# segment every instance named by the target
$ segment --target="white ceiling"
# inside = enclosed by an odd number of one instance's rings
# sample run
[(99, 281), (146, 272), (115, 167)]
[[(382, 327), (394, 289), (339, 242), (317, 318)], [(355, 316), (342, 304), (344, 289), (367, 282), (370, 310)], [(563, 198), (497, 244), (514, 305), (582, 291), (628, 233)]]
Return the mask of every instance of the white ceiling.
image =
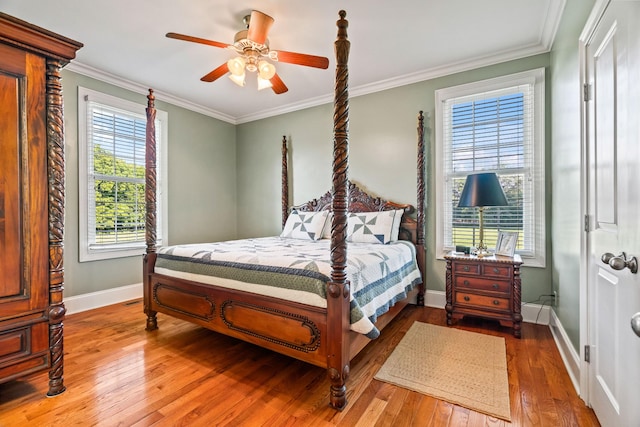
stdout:
[[(102, 1), (78, 0), (0, 0), (0, 11), (83, 43), (83, 47), (68, 69), (142, 93), (150, 87), (155, 89), (157, 98), (233, 123), (241, 123), (332, 101), (335, 66), (334, 42), (337, 34), (336, 24), (339, 9), (346, 9), (351, 47), (349, 63), (349, 86), (352, 97), (495, 63), (549, 51), (565, 4), (565, 0), (401, 0), (394, 1), (348, 0), (303, 1), (299, 0), (236, 1), (210, 0), (116, 0)], [(235, 33), (244, 27), (241, 19), (254, 8), (272, 16), (276, 20), (269, 33), (270, 48), (329, 57), (329, 69), (325, 70), (276, 62), (278, 73), (290, 90), (278, 96), (270, 90), (257, 91), (254, 79), (248, 78), (245, 88), (238, 87), (225, 76), (209, 84), (199, 79), (234, 55), (230, 50), (165, 38), (166, 32), (175, 32), (232, 44)]]

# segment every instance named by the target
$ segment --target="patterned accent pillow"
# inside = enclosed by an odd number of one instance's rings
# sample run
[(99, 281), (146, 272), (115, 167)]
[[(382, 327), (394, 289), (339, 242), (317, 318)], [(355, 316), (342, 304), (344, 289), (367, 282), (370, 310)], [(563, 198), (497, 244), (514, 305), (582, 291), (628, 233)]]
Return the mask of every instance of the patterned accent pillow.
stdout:
[(328, 211), (314, 212), (300, 212), (296, 210), (293, 210), (288, 217), (283, 230), (280, 236), (284, 237), (307, 240), (319, 240), (321, 237), (327, 218)]
[(347, 220), (347, 242), (375, 243), (386, 244), (391, 242), (392, 232), (395, 215), (395, 211), (383, 211), (379, 212), (349, 213)]

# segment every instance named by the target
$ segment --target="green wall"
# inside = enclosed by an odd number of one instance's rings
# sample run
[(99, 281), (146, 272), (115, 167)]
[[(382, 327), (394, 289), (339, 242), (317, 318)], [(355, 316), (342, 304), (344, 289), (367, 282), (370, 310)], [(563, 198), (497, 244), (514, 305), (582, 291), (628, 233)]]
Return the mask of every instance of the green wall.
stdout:
[[(197, 242), (229, 239), (236, 237), (236, 167), (235, 126), (158, 100), (155, 107), (168, 112), (169, 117), (168, 136), (168, 213), (169, 243)], [(62, 70), (64, 105), (66, 193), (64, 253), (65, 285), (65, 297), (94, 292), (142, 282), (142, 256), (79, 263), (78, 251), (78, 152), (77, 87), (81, 86), (145, 105), (146, 95), (138, 94), (73, 72)]]
[[(417, 114), (422, 109), (429, 117), (427, 143), (427, 226), (426, 232), (427, 254), (427, 288), (444, 292), (445, 263), (435, 257), (435, 191), (433, 187), (434, 153), (434, 93), (437, 89), (542, 67), (549, 68), (550, 54), (543, 54), (506, 63), (421, 82), (350, 99), (349, 165), (349, 178), (375, 195), (398, 202), (416, 204)], [(290, 204), (298, 204), (319, 196), (331, 188), (333, 107), (329, 104), (249, 123), (238, 125), (237, 137), (238, 203), (238, 237), (270, 235), (279, 233), (281, 229), (280, 182), (282, 136), (286, 135), (291, 141), (291, 195)], [(548, 244), (547, 268), (523, 268), (523, 301), (537, 300), (538, 295), (551, 293), (551, 252)], [(549, 159), (550, 132), (546, 134), (547, 163)], [(547, 206), (547, 230), (550, 230), (550, 206)], [(551, 179), (547, 172), (547, 191)], [(551, 86), (547, 82), (547, 94)]]
[(567, 3), (551, 54), (551, 83), (553, 88), (551, 105), (552, 123), (552, 161), (550, 165), (552, 180), (552, 205), (553, 273), (553, 288), (558, 291), (558, 300), (554, 309), (563, 327), (577, 351), (580, 344), (580, 274), (582, 222), (581, 213), (581, 126), (580, 71), (578, 39), (595, 1), (572, 0)]

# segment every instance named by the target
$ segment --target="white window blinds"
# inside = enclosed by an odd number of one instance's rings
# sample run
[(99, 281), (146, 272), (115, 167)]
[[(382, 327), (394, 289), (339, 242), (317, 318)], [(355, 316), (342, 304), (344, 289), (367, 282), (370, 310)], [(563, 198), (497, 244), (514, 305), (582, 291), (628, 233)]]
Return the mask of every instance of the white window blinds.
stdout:
[(440, 149), (441, 196), (439, 208), (441, 216), (441, 249), (445, 251), (453, 249), (458, 245), (474, 247), (479, 243), (479, 217), (477, 208), (457, 208), (458, 202), (468, 173), (496, 172), (507, 197), (509, 206), (484, 208), (484, 242), (490, 248), (494, 247), (499, 231), (518, 232), (517, 252), (524, 257), (536, 257), (544, 241), (544, 212), (539, 205), (544, 206), (544, 200), (539, 200), (543, 188), (544, 176), (540, 154), (540, 131), (536, 95), (536, 78), (508, 80), (502, 85), (489, 85), (490, 90), (459, 91), (451, 96), (442, 97), (437, 121), (441, 128)]
[[(79, 88), (79, 102), (80, 142), (79, 146), (80, 166), (80, 260), (84, 261), (142, 254), (145, 247), (145, 166), (146, 120), (145, 106), (133, 103), (83, 88)], [(165, 164), (163, 150), (166, 134), (166, 113), (159, 111), (156, 117), (157, 189), (157, 241), (159, 245), (166, 229), (163, 190)]]
[(145, 243), (145, 156), (146, 118), (96, 103), (89, 100), (87, 105), (89, 168), (88, 173), (89, 183), (88, 187), (89, 205), (89, 247), (140, 242)]

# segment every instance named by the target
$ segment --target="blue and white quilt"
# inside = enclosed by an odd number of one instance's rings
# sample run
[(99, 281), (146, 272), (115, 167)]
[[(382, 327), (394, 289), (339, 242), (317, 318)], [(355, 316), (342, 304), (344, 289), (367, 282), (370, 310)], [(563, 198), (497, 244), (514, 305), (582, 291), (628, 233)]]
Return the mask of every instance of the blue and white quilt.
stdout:
[[(178, 245), (159, 248), (155, 268), (156, 273), (302, 303), (326, 309), (326, 283), (330, 281), (331, 268), (330, 257), (330, 240), (324, 239), (315, 241), (278, 237), (266, 237), (213, 243)], [(405, 298), (408, 292), (422, 281), (416, 261), (415, 247), (408, 241), (397, 241), (386, 245), (366, 243), (348, 243), (346, 272), (351, 288), (351, 330), (361, 333), (372, 339), (380, 334), (374, 324), (377, 318), (397, 302)]]

